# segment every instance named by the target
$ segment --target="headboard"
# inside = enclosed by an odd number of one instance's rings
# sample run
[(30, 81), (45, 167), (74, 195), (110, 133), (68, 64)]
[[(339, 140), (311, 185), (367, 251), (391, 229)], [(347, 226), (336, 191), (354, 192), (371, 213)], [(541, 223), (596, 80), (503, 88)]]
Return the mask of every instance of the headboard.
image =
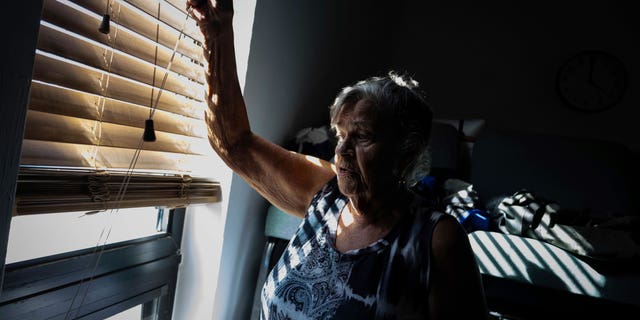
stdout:
[(490, 129), (487, 126), (479, 136), (474, 145), (472, 154), (470, 181), (478, 192), (483, 206), (496, 197), (512, 194), (523, 188), (532, 191), (564, 208), (581, 210), (590, 209), (602, 214), (621, 215), (639, 215), (638, 186), (637, 156), (622, 144), (597, 140), (572, 138), (560, 136)]

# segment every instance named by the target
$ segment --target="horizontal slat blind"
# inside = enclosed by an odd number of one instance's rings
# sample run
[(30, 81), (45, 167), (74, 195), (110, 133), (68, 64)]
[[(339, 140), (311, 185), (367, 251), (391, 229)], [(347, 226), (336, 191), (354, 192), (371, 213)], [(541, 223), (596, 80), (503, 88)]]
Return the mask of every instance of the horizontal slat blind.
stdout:
[[(138, 200), (135, 196), (121, 202), (128, 206), (186, 204), (185, 200), (200, 202), (217, 201), (217, 196), (194, 196), (200, 192), (209, 192), (219, 187), (212, 181), (193, 184), (186, 198), (166, 189), (164, 183), (150, 177), (164, 176), (163, 180), (203, 176), (213, 152), (208, 142), (206, 125), (203, 119), (205, 107), (204, 74), (200, 32), (192, 19), (187, 19), (184, 3), (178, 1), (150, 0), (45, 0), (37, 47), (21, 161), (21, 176), (18, 187), (18, 214), (33, 214), (51, 207), (46, 205), (47, 201), (56, 202), (52, 181), (73, 181), (65, 187), (71, 198), (76, 197), (86, 200), (86, 194), (78, 196), (84, 185), (76, 183), (79, 168), (85, 180), (94, 172), (120, 174), (128, 172), (137, 178), (136, 187), (128, 190), (147, 190)], [(145, 122), (153, 114), (156, 142), (141, 142)], [(106, 7), (111, 18), (110, 33), (104, 34), (98, 30)], [(80, 210), (88, 210), (97, 206), (90, 201), (77, 201)], [(99, 204), (102, 208), (116, 205), (112, 199)], [(55, 207), (79, 209), (68, 201), (63, 205)], [(30, 201), (36, 194), (50, 200)], [(55, 170), (32, 171), (44, 167)], [(54, 172), (55, 180), (48, 179)]]
[[(117, 35), (121, 40), (114, 45), (115, 49), (126, 52), (136, 52), (135, 56), (144, 56), (148, 62), (154, 62), (154, 56), (157, 19), (155, 18), (158, 0), (149, 0), (135, 1), (135, 3), (146, 3), (154, 8), (151, 15), (129, 4), (134, 1), (119, 0), (112, 3), (111, 17), (113, 22), (112, 27), (123, 26), (118, 32), (126, 33)], [(106, 0), (76, 0), (72, 1), (50, 0), (44, 0), (43, 19), (70, 31), (111, 46), (107, 37), (114, 35), (105, 35), (99, 32), (97, 28), (102, 18), (106, 4)], [(196, 61), (202, 62), (202, 50), (195, 42), (201, 42), (202, 38), (193, 20), (189, 20), (184, 32), (189, 37), (181, 39), (179, 52)], [(166, 2), (162, 1), (161, 6), (161, 17), (166, 20), (179, 21), (173, 25), (168, 25), (161, 20), (160, 24), (159, 43), (165, 47), (172, 49), (176, 42), (183, 22), (184, 13), (179, 17), (169, 19), (167, 11), (162, 11), (166, 6)], [(146, 44), (151, 44), (150, 50), (144, 50), (135, 46)], [(166, 60), (158, 60), (159, 65), (166, 65), (171, 54), (165, 56)], [(147, 38), (152, 44), (142, 40)], [(175, 4), (179, 7), (185, 4)], [(68, 19), (71, 15), (74, 19)]]
[(126, 191), (123, 197), (118, 198), (123, 180), (128, 178), (126, 174), (100, 172), (66, 171), (62, 172), (53, 170), (33, 169), (25, 169), (19, 174), (17, 193), (17, 215), (47, 212), (51, 213), (90, 210), (105, 210), (113, 207), (113, 202), (119, 199), (117, 207), (122, 208), (156, 206), (160, 204), (172, 207), (179, 207), (192, 203), (219, 202), (220, 192), (219, 185), (207, 179), (187, 176), (166, 175), (138, 175), (130, 176)]
[[(66, 115), (85, 119), (100, 120), (100, 116), (104, 122), (116, 123), (140, 128), (144, 128), (144, 121), (149, 115), (149, 107), (108, 98), (104, 99), (97, 95), (45, 83), (36, 80), (32, 82), (29, 104), (30, 110), (48, 112), (54, 114)], [(179, 115), (171, 112), (157, 109), (154, 116), (156, 130), (196, 137), (203, 137), (207, 135), (206, 128), (196, 114), (189, 116)]]
[[(35, 140), (55, 141), (69, 143), (95, 145), (135, 149), (138, 145), (143, 132), (143, 128), (132, 127), (124, 125), (105, 123), (101, 124), (97, 121), (31, 110), (27, 115), (27, 122), (34, 127), (25, 134), (25, 138)], [(210, 147), (203, 139), (169, 133), (163, 132), (156, 133), (157, 141), (145, 144), (145, 150), (164, 151), (186, 154), (205, 155), (209, 152)], [(63, 136), (59, 132), (64, 132)]]
[[(153, 72), (154, 64), (119, 51), (114, 51), (102, 44), (84, 39), (44, 22), (40, 28), (40, 33), (38, 45), (39, 49), (58, 56), (63, 56), (76, 62), (102, 70), (106, 70), (124, 77), (149, 85), (154, 85)], [(165, 86), (165, 90), (187, 96), (193, 99), (202, 99), (202, 94), (201, 86), (194, 87), (188, 80), (179, 74), (169, 71)], [(198, 65), (192, 63), (184, 65), (192, 69), (201, 69)], [(199, 77), (203, 74), (188, 73)], [(167, 69), (161, 69), (163, 75)]]

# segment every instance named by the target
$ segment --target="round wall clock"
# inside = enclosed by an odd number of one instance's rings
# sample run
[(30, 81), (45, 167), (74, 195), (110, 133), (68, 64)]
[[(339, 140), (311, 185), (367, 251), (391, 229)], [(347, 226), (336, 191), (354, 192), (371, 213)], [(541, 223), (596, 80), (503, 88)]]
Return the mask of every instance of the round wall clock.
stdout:
[(623, 63), (617, 58), (611, 54), (603, 51), (590, 51), (581, 52), (565, 61), (558, 71), (556, 82), (558, 93), (565, 104), (571, 108), (586, 112), (596, 112), (606, 110), (618, 103), (624, 94), (627, 86), (627, 72)]

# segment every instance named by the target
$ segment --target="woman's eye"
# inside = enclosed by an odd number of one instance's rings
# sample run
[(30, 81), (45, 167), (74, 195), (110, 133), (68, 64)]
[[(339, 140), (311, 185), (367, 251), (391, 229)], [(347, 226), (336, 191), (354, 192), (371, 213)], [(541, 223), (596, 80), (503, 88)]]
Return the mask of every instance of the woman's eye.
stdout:
[(354, 135), (354, 138), (360, 141), (369, 141), (373, 139), (373, 135), (368, 133), (360, 133), (356, 135)]
[[(349, 133), (348, 135), (348, 139), (352, 140), (352, 141), (365, 142), (373, 140), (373, 134), (367, 133), (363, 133), (355, 132), (353, 133)], [(344, 141), (346, 137), (344, 134), (336, 133), (336, 137), (339, 142)]]

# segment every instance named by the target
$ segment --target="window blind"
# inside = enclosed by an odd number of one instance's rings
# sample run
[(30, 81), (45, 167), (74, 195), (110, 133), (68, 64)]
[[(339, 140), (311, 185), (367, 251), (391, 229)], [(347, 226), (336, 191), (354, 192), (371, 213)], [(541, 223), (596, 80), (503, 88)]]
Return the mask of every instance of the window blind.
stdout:
[[(37, 45), (17, 189), (15, 214), (26, 214), (141, 206), (181, 206), (190, 203), (218, 201), (219, 184), (204, 177), (213, 152), (208, 142), (206, 125), (203, 119), (206, 104), (203, 100), (205, 84), (201, 44), (202, 37), (194, 21), (188, 17), (182, 0), (44, 0), (44, 4)], [(155, 142), (141, 142), (145, 122), (152, 114), (157, 137)], [(111, 23), (109, 34), (101, 33), (98, 29), (105, 13), (109, 14)], [(117, 187), (129, 182), (124, 199), (116, 199)], [(98, 196), (93, 189), (106, 191)]]

